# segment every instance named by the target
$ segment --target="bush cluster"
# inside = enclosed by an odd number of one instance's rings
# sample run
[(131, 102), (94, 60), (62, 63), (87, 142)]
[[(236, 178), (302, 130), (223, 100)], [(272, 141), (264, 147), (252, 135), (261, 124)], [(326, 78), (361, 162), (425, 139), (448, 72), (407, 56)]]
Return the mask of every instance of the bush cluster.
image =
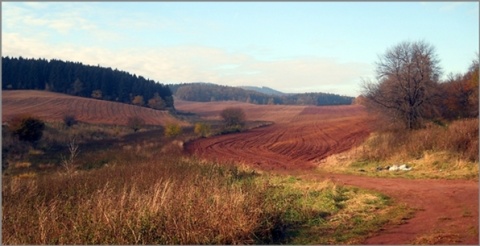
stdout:
[(32, 116), (27, 115), (18, 116), (13, 118), (9, 123), (10, 129), (21, 141), (34, 142), (40, 140), (43, 134), (43, 130), (45, 129), (45, 123), (41, 120)]

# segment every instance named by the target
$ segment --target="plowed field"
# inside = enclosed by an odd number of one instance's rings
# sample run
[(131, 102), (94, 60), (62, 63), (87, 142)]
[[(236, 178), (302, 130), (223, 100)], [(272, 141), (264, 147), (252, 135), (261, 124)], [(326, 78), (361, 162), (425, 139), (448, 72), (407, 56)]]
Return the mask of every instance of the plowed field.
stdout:
[[(303, 106), (265, 106), (230, 102), (228, 106), (238, 106), (246, 110), (247, 120), (264, 120), (276, 122), (275, 124), (267, 127), (259, 128), (243, 133), (225, 135), (193, 142), (187, 145), (187, 150), (194, 154), (212, 159), (240, 161), (264, 170), (279, 169), (289, 170), (313, 167), (315, 162), (333, 154), (345, 151), (362, 142), (370, 132), (367, 126), (368, 119), (362, 106), (351, 105), (347, 106), (331, 106), (325, 107)], [(207, 117), (216, 117), (225, 106), (217, 103), (193, 104), (182, 103), (176, 105), (178, 109), (195, 112)]]
[(220, 111), (227, 106), (239, 106), (245, 110), (249, 120), (266, 120), (276, 122), (273, 125), (242, 133), (221, 136), (194, 141), (186, 146), (187, 150), (196, 155), (211, 159), (228, 160), (249, 164), (261, 169), (290, 174), (309, 179), (320, 180), (330, 179), (339, 184), (356, 186), (379, 191), (392, 197), (395, 201), (404, 203), (417, 210), (415, 217), (400, 225), (385, 227), (379, 234), (367, 239), (364, 244), (467, 244), (479, 245), (479, 206), (478, 181), (464, 180), (413, 180), (397, 178), (391, 179), (315, 172), (313, 169), (317, 161), (329, 155), (344, 151), (363, 141), (369, 133), (367, 114), (361, 106), (314, 107), (302, 106), (264, 106), (230, 102), (226, 103), (200, 103), (180, 102), (176, 107), (181, 110), (194, 112), (209, 118), (218, 117)]
[(64, 94), (43, 91), (27, 90), (16, 90), (14, 91), (2, 91), (2, 121), (6, 121), (16, 115), (23, 114), (33, 115), (42, 119), (49, 121), (61, 121), (66, 114), (73, 114), (79, 121), (91, 123), (112, 124), (125, 125), (129, 117), (136, 116), (143, 118), (148, 125), (163, 125), (167, 123), (174, 122), (181, 124), (186, 124), (172, 117), (167, 111), (163, 111), (121, 103), (72, 96)]

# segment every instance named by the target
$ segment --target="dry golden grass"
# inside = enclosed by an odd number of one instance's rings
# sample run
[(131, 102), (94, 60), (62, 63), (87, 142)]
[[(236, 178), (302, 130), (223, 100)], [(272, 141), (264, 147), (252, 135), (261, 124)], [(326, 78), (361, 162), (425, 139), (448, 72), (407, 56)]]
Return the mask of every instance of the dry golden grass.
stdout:
[[(363, 145), (340, 154), (330, 156), (317, 164), (322, 169), (338, 172), (357, 173), (363, 169), (365, 174), (376, 176), (396, 176), (403, 174), (413, 178), (457, 178), (478, 179), (479, 172), (478, 153), (478, 119), (464, 119), (453, 122), (447, 126), (432, 125), (427, 128), (409, 132), (373, 132)], [(376, 168), (394, 165), (395, 164), (407, 164), (414, 169), (409, 172), (376, 172)]]
[(216, 166), (197, 166), (189, 164), (187, 160), (179, 160), (174, 163), (156, 162), (111, 168), (107, 167), (93, 172), (78, 172), (74, 175), (54, 174), (37, 178), (24, 175), (4, 178), (3, 187), (4, 202), (3, 213), (3, 243), (12, 244), (148, 244), (154, 243), (169, 244), (250, 243), (254, 240), (252, 232), (258, 224), (261, 213), (261, 201), (258, 196), (259, 191), (248, 185), (227, 185), (225, 175), (232, 175), (226, 170), (223, 175)]
[[(340, 243), (349, 241), (359, 242), (369, 233), (346, 233), (355, 225), (352, 216), (362, 221), (374, 221), (375, 227), (366, 227), (361, 230), (375, 231), (388, 220), (377, 221), (373, 214), (388, 210), (384, 197), (358, 190), (353, 190), (338, 186), (329, 181), (320, 182), (304, 181), (294, 177), (274, 176), (259, 173), (247, 168), (228, 166), (187, 158), (163, 155), (161, 159), (153, 157), (140, 157), (138, 162), (126, 161), (98, 169), (68, 173), (60, 171), (47, 174), (24, 174), (3, 177), (2, 192), (3, 196), (2, 235), (2, 244), (235, 244), (280, 243), (294, 242), (290, 235), (312, 226), (320, 226), (325, 233), (320, 234), (310, 231), (300, 238), (301, 242), (318, 243), (327, 242)], [(348, 226), (333, 230), (337, 226), (330, 216), (346, 219), (343, 224)], [(116, 153), (124, 157), (127, 153)]]
[(371, 137), (367, 143), (364, 158), (381, 160), (386, 159), (401, 161), (406, 158), (419, 158), (423, 155), (425, 151), (447, 151), (463, 159), (473, 161), (478, 161), (478, 149), (479, 145), (478, 138), (479, 134), (478, 127), (479, 122), (478, 119), (461, 119), (453, 122), (446, 126), (430, 125), (427, 128), (409, 132), (400, 130), (393, 132), (388, 132), (380, 133)]
[(460, 243), (461, 241), (460, 235), (446, 232), (433, 232), (431, 233), (417, 238), (411, 243), (414, 245), (425, 245), (446, 244), (455, 245)]
[[(74, 172), (66, 172), (61, 169), (53, 169), (54, 172), (31, 173), (26, 170), (22, 173), (12, 172), (2, 178), (2, 244), (230, 244), (285, 243), (292, 242), (289, 236), (313, 225), (323, 227), (322, 233), (312, 230), (303, 237), (304, 242), (311, 243), (329, 242), (334, 243), (357, 242), (366, 236), (363, 230), (376, 231), (387, 220), (377, 221), (367, 213), (359, 213), (357, 218), (362, 221), (372, 219), (377, 226), (346, 234), (352, 227), (362, 227), (353, 221), (341, 229), (333, 228), (329, 223), (329, 217), (341, 212), (345, 205), (351, 211), (362, 211), (373, 206), (381, 210), (387, 206), (383, 198), (376, 199), (327, 182), (308, 182), (290, 177), (274, 177), (247, 169), (182, 157), (179, 152), (183, 143), (170, 139), (168, 144), (164, 138), (150, 134), (149, 139), (144, 139), (141, 132), (134, 141), (113, 141), (118, 136), (125, 136), (124, 128), (99, 129), (81, 124), (60, 131), (61, 126), (49, 128), (44, 145), (50, 145), (54, 142), (65, 144), (72, 137), (83, 143), (79, 159)], [(96, 150), (88, 149), (89, 142), (99, 144), (107, 139), (108, 149)], [(50, 162), (31, 166), (50, 167)], [(343, 236), (332, 235), (333, 232)]]

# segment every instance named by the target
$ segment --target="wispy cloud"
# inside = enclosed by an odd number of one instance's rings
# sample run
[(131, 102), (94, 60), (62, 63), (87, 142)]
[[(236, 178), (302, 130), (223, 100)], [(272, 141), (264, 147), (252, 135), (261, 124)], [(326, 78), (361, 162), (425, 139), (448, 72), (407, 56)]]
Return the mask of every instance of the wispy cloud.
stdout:
[[(323, 17), (317, 13), (327, 9), (326, 5), (295, 5), (304, 8), (299, 16), (279, 4), (271, 8), (279, 11), (272, 11), (266, 14), (261, 11), (256, 12), (247, 4), (237, 5), (153, 3), (87, 3), (77, 2), (43, 3), (29, 2), (17, 3), (2, 3), (2, 47), (3, 55), (78, 61), (86, 64), (99, 65), (120, 69), (164, 83), (193, 82), (200, 81), (231, 85), (256, 85), (267, 86), (287, 92), (321, 91), (352, 95), (357, 95), (361, 78), (372, 77), (375, 53), (382, 52), (378, 47), (388, 47), (403, 40), (404, 36), (425, 38), (441, 47), (446, 67), (458, 67), (461, 51), (447, 53), (450, 47), (470, 47), (479, 39), (465, 38), (448, 39), (451, 37), (466, 37), (478, 29), (478, 3), (443, 3), (395, 4), (395, 12), (385, 4), (378, 5), (380, 9), (399, 13), (385, 18), (385, 24), (367, 16), (362, 31), (351, 23), (359, 18), (354, 7), (350, 18), (342, 18), (345, 8), (331, 8), (332, 13)], [(368, 12), (373, 17), (380, 11), (374, 11), (377, 7), (374, 3), (357, 8)], [(413, 12), (411, 22), (420, 24), (416, 26), (405, 24), (404, 14)], [(277, 13), (293, 14), (287, 20)], [(217, 8), (217, 13), (210, 16), (211, 8)], [(389, 31), (396, 28), (393, 36)], [(458, 28), (457, 20), (463, 27)], [(402, 23), (408, 28), (402, 29)], [(288, 24), (289, 28), (280, 25)], [(262, 5), (267, 9), (271, 6)]]
[[(228, 52), (222, 49), (203, 46), (183, 46), (144, 48), (138, 47), (117, 51), (96, 47), (82, 47), (71, 44), (63, 44), (54, 46), (34, 38), (26, 38), (16, 34), (5, 34), (4, 39), (4, 55), (15, 56), (20, 53), (25, 57), (41, 57), (49, 59), (58, 59), (78, 61), (91, 65), (100, 65), (120, 69), (164, 83), (197, 82), (202, 81), (233, 85), (257, 85), (268, 86), (288, 92), (306, 92), (311, 90), (337, 92), (332, 89), (340, 85), (355, 88), (359, 78), (368, 74), (370, 68), (368, 64), (339, 63), (333, 60), (312, 57), (281, 60), (282, 61), (263, 61), (245, 54)], [(353, 90), (349, 95), (355, 95), (357, 91)]]
[(464, 3), (466, 2), (446, 2), (442, 4), (442, 6), (438, 9), (442, 12), (448, 12), (453, 11), (466, 4)]
[[(125, 12), (114, 14), (122, 17), (114, 22), (94, 22), (88, 17), (92, 6), (77, 5), (73, 8), (69, 7), (69, 11), (38, 12), (30, 10), (41, 8), (45, 9), (58, 8), (58, 5), (52, 6), (41, 4), (30, 3), (22, 7), (15, 5), (9, 6), (6, 13), (7, 25), (18, 27), (3, 29), (3, 55), (76, 61), (91, 65), (100, 65), (120, 69), (164, 83), (192, 82), (199, 81), (233, 85), (259, 85), (268, 86), (287, 92), (328, 91), (342, 83), (354, 87), (355, 79), (366, 74), (367, 64), (349, 64), (313, 57), (303, 57), (279, 60), (262, 60), (250, 54), (272, 52), (268, 47), (256, 46), (247, 53), (229, 51), (204, 45), (178, 45), (164, 46), (160, 45), (150, 46), (134, 45), (124, 46), (120, 49), (115, 49), (114, 44), (123, 41), (134, 40), (138, 38), (130, 36), (133, 29), (137, 33), (154, 32), (167, 29), (173, 33), (194, 35), (197, 31), (184, 27), (197, 20), (192, 19), (176, 20), (157, 18), (152, 20), (151, 16)], [(62, 35), (73, 42), (53, 42), (55, 35)], [(221, 24), (207, 21), (205, 25), (212, 29), (223, 29)], [(76, 37), (86, 40), (96, 40), (94, 45), (90, 46), (74, 40)], [(106, 20), (113, 20), (112, 12), (105, 12)], [(24, 35), (35, 29), (32, 35)], [(117, 32), (122, 29), (128, 29), (124, 32)]]

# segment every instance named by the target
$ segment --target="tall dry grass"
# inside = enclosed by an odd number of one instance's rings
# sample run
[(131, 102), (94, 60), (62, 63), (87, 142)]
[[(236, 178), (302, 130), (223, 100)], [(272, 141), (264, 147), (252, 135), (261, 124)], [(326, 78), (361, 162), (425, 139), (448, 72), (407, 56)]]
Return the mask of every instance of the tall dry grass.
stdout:
[(252, 183), (235, 181), (241, 173), (236, 169), (224, 169), (214, 165), (194, 165), (191, 160), (167, 160), (141, 164), (102, 168), (94, 171), (78, 173), (72, 176), (59, 173), (52, 175), (21, 178), (17, 177), (5, 178), (3, 185), (3, 243), (8, 244), (213, 244), (254, 243), (256, 239), (254, 232), (258, 230), (262, 213), (262, 187)]
[[(359, 200), (365, 193), (337, 186), (333, 182), (304, 181), (294, 178), (271, 176), (233, 167), (186, 158), (166, 156), (162, 159), (136, 163), (126, 163), (73, 173), (58, 172), (51, 174), (41, 174), (33, 173), (3, 177), (2, 194), (2, 244), (254, 244), (299, 242), (308, 243), (344, 243), (350, 240), (359, 242), (375, 228), (369, 226), (355, 232), (350, 232), (353, 227), (358, 227), (353, 220), (347, 220), (354, 215), (369, 223), (378, 224), (377, 229), (389, 220), (371, 217), (370, 207), (375, 205), (377, 213), (387, 206), (388, 201), (377, 195)], [(336, 222), (340, 217), (344, 220), (340, 228)], [(307, 229), (303, 234), (298, 233)]]
[[(70, 172), (60, 169), (53, 169), (48, 172), (38, 172), (34, 169), (4, 174), (2, 178), (2, 244), (245, 244), (286, 243), (291, 242), (291, 235), (299, 237), (298, 232), (307, 228), (314, 228), (302, 236), (299, 242), (318, 243), (328, 242), (343, 243), (352, 238), (364, 238), (366, 233), (347, 233), (354, 224), (336, 230), (337, 225), (331, 225), (329, 218), (352, 206), (348, 201), (359, 195), (331, 183), (307, 182), (285, 177), (274, 177), (231, 165), (212, 163), (182, 156), (178, 144), (165, 142), (162, 138), (149, 133), (147, 138), (132, 138), (132, 141), (118, 142), (107, 149), (85, 145), (79, 147), (80, 154), (74, 161), (76, 168)], [(382, 199), (364, 202), (382, 208), (387, 206)], [(98, 162), (106, 162), (97, 168), (86, 168)], [(323, 228), (320, 234), (315, 226)], [(338, 238), (331, 233), (342, 235)]]
[(447, 152), (453, 157), (470, 161), (474, 161), (478, 162), (479, 158), (479, 119), (463, 119), (454, 121), (447, 125), (443, 126), (435, 124), (429, 124), (426, 128), (413, 131), (404, 131), (400, 130), (376, 133), (366, 143), (362, 151), (360, 151), (360, 158), (377, 161), (386, 160), (398, 160), (424, 157), (424, 153), (433, 152)]

